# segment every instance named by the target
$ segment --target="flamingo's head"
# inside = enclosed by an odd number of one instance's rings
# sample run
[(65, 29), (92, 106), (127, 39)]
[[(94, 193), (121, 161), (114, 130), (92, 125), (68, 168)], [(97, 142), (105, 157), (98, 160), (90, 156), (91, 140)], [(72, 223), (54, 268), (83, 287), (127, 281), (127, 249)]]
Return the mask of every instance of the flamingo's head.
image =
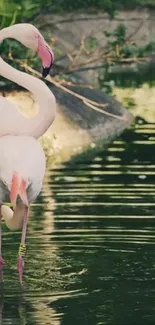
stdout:
[(0, 31), (0, 42), (4, 40), (6, 38), (11, 38), (15, 39), (21, 43), (28, 48), (32, 49), (33, 51), (37, 52), (38, 56), (41, 58), (43, 70), (42, 71), (42, 76), (45, 78), (49, 73), (54, 61), (54, 54), (52, 50), (46, 42), (44, 38), (41, 34), (36, 27), (31, 24), (22, 23), (20, 24), (16, 24), (9, 27), (5, 28)]

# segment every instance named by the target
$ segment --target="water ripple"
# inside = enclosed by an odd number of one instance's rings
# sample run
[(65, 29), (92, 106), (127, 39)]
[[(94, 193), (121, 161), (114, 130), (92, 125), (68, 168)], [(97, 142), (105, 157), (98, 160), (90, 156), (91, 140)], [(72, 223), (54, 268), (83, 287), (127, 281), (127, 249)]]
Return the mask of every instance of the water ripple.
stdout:
[(3, 224), (3, 255), (5, 259), (4, 276), (4, 283), (0, 291), (0, 323), (8, 325), (29, 324), (61, 325), (78, 324), (90, 325), (99, 324), (113, 325), (136, 324), (153, 324), (155, 320), (154, 296), (155, 266), (154, 248), (155, 242), (155, 160), (154, 139), (155, 127), (151, 124), (143, 124), (136, 127), (135, 131), (128, 131), (119, 139), (115, 141), (106, 151), (102, 150), (76, 158), (66, 164), (48, 171), (45, 179), (45, 183), (39, 199), (32, 207), (27, 238), (28, 247), (25, 265), (24, 285), (23, 289), (19, 288), (16, 267), (18, 246), (20, 241), (20, 232), (10, 233)]

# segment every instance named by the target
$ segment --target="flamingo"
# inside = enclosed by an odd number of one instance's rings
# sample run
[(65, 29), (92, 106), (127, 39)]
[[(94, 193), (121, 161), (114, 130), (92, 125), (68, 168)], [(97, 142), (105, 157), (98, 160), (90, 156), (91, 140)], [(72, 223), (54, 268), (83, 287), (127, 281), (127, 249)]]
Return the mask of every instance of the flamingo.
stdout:
[[(32, 93), (39, 105), (39, 112), (34, 118), (28, 119), (23, 116), (17, 111), (15, 106), (7, 100), (4, 97), (0, 96), (0, 136), (3, 136), (7, 134), (16, 135), (26, 135), (35, 137), (36, 139), (46, 132), (46, 131), (53, 122), (55, 118), (55, 108), (56, 104), (54, 95), (44, 82), (37, 78), (29, 75), (14, 68), (9, 65), (0, 57), (0, 75), (14, 82), (28, 90)], [(6, 38), (14, 38), (27, 47), (28, 47), (34, 51), (38, 54), (42, 61), (43, 68), (42, 73), (43, 77), (47, 76), (53, 63), (54, 59), (54, 55), (52, 51), (45, 41), (43, 37), (37, 29), (36, 27), (30, 24), (26, 24), (16, 24), (12, 26), (5, 28), (0, 31), (0, 44)]]
[[(17, 265), (19, 277), (19, 281), (22, 285), (24, 268), (24, 258), (26, 247), (25, 243), (30, 204), (36, 199), (41, 190), (45, 169), (45, 155), (43, 150), (37, 140), (48, 128), (53, 122), (55, 118), (56, 103), (54, 95), (49, 89), (44, 82), (23, 72), (18, 71), (9, 65), (0, 57), (0, 74), (4, 77), (13, 81), (31, 91), (39, 104), (39, 113), (35, 117), (28, 119), (22, 116), (16, 109), (13, 104), (8, 101), (4, 98), (0, 96), (0, 112), (1, 116), (0, 123), (0, 274), (2, 279), (3, 273), (3, 267), (4, 261), (2, 256), (1, 243), (1, 222), (3, 217), (10, 230), (22, 229), (21, 243), (19, 249)], [(33, 25), (27, 24), (17, 24), (0, 31), (0, 43), (7, 37), (14, 38), (28, 47), (36, 51), (42, 60), (43, 69), (42, 73), (44, 78), (48, 74), (53, 63), (54, 57), (53, 53), (38, 30)], [(8, 206), (3, 203), (10, 200), (13, 210)]]

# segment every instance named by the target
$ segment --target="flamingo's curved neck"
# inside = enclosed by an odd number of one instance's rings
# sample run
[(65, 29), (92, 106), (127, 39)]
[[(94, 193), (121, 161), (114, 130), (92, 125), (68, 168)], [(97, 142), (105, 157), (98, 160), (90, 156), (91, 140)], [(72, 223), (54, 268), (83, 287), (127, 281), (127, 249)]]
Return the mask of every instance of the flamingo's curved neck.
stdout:
[(7, 79), (8, 79), (14, 82), (28, 90), (32, 93), (39, 104), (39, 112), (34, 118), (28, 119), (23, 117), (21, 125), (17, 125), (19, 121), (15, 121), (15, 129), (11, 130), (11, 134), (26, 135), (32, 136), (38, 138), (43, 135), (55, 119), (56, 102), (53, 94), (44, 82), (26, 73), (19, 71), (8, 64), (0, 57), (0, 75)]

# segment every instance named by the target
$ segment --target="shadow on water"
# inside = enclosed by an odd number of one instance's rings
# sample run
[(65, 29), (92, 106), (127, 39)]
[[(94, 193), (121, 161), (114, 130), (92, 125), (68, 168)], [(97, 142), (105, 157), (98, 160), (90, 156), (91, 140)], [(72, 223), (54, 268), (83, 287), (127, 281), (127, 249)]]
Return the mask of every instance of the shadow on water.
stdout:
[(32, 211), (27, 240), (28, 244), (28, 249), (26, 261), (25, 280), (23, 292), (19, 290), (16, 271), (16, 257), (20, 234), (12, 234), (3, 226), (3, 254), (6, 261), (5, 270), (4, 287), (2, 292), (0, 314), (3, 320), (2, 324), (51, 324), (55, 325), (82, 324), (107, 324), (111, 325), (128, 324), (153, 324), (155, 320), (154, 298), (155, 294), (155, 258), (154, 254), (155, 238), (155, 130), (154, 124), (148, 124), (144, 122), (136, 125), (135, 129), (127, 132), (115, 141), (105, 150), (94, 151), (94, 154), (79, 157), (62, 166), (48, 171), (42, 193)]

